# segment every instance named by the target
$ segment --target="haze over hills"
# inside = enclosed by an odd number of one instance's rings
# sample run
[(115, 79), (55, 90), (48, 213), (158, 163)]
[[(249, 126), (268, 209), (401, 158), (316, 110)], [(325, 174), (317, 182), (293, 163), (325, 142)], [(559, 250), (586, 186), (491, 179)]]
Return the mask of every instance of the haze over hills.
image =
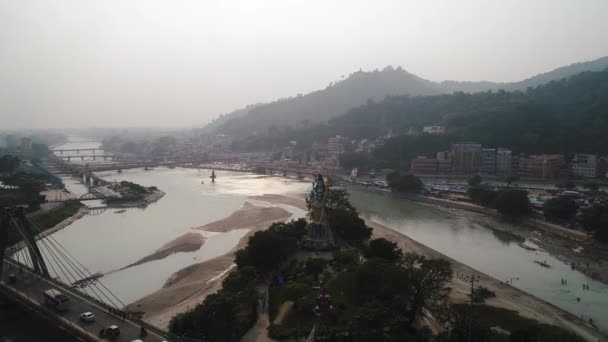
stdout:
[(608, 68), (608, 56), (591, 61), (574, 64), (543, 73), (518, 82), (504, 83), (485, 81), (460, 82), (456, 81), (433, 82), (419, 77), (400, 68), (387, 67), (381, 70), (355, 72), (345, 79), (331, 84), (327, 88), (307, 94), (278, 100), (270, 103), (251, 105), (222, 116), (204, 128), (205, 133), (223, 133), (233, 136), (240, 137), (265, 133), (269, 127), (279, 126), (305, 127), (316, 123), (325, 122), (365, 103), (369, 100), (378, 101), (392, 95), (435, 95), (462, 91), (470, 93), (491, 90), (503, 89), (509, 91), (522, 90), (574, 75), (584, 71), (600, 71)]

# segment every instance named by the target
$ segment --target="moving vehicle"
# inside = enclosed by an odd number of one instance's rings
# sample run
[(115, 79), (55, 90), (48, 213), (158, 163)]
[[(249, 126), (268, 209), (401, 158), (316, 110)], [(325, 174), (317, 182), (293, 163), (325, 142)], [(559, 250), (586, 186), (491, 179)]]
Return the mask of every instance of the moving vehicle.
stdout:
[(85, 312), (80, 315), (80, 319), (85, 322), (94, 322), (95, 318), (95, 316), (93, 313), (89, 312)]
[(70, 306), (70, 299), (59, 291), (55, 289), (48, 289), (43, 292), (44, 302), (46, 305), (51, 307), (58, 311), (67, 311)]
[(115, 339), (119, 337), (120, 335), (120, 330), (118, 326), (114, 325), (111, 325), (102, 329), (100, 332), (100, 337), (105, 338), (111, 339)]

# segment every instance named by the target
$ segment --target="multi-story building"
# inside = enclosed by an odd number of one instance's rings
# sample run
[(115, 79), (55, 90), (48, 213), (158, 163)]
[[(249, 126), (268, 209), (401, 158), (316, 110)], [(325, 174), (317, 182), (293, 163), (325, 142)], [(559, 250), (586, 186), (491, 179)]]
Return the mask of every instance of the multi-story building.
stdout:
[(423, 129), (423, 133), (431, 135), (443, 135), (446, 133), (446, 129), (445, 126), (424, 126)]
[(425, 156), (419, 156), (411, 161), (410, 168), (413, 173), (418, 174), (433, 174), (437, 172), (437, 159), (429, 158)]
[(345, 140), (342, 136), (338, 135), (334, 136), (336, 137), (330, 137), (328, 140), (327, 146), (328, 154), (333, 157), (338, 158), (343, 153), (344, 153), (345, 148), (344, 147)]
[(571, 163), (571, 171), (573, 176), (579, 178), (596, 178), (598, 175), (598, 159), (596, 155), (592, 154), (575, 154), (575, 155)]
[(32, 151), (32, 140), (29, 138), (24, 137), (24, 138), (21, 139), (21, 153), (24, 154), (30, 154)]
[(534, 155), (536, 156), (524, 157), (520, 157), (519, 162), (519, 175), (523, 177), (532, 178), (555, 179), (560, 178), (564, 175), (563, 171), (566, 165), (563, 155)]
[(510, 175), (512, 172), (512, 166), (513, 160), (512, 155), (512, 151), (508, 149), (504, 148), (498, 148), (496, 152), (496, 174), (503, 176)]
[(443, 174), (450, 173), (452, 170), (452, 159), (450, 154), (448, 150), (443, 152), (437, 152), (436, 156), (437, 162), (437, 170), (438, 172)]
[(492, 148), (483, 148), (481, 154), (481, 172), (487, 174), (495, 174), (497, 167), (497, 153), (496, 149)]
[(482, 145), (472, 142), (466, 142), (464, 143), (457, 143), (453, 144), (451, 149), (452, 163), (452, 171), (458, 173), (476, 173), (480, 171), (481, 167), (481, 155)]

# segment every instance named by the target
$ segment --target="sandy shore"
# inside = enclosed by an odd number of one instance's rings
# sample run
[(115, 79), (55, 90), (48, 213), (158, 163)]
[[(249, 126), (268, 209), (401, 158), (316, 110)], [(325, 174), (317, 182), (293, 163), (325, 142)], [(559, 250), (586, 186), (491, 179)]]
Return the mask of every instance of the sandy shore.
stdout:
[(236, 229), (246, 228), (250, 230), (229, 253), (203, 262), (192, 265), (175, 273), (170, 277), (162, 288), (129, 305), (127, 309), (144, 313), (143, 319), (147, 322), (161, 328), (167, 328), (172, 317), (193, 308), (204, 300), (207, 295), (217, 292), (221, 287), (221, 282), (230, 271), (235, 267), (234, 262), (235, 252), (245, 246), (250, 236), (257, 231), (267, 228), (271, 222), (287, 221), (292, 214), (282, 208), (257, 206), (247, 202), (242, 207), (227, 217), (198, 228), (203, 230), (225, 232)]
[(194, 232), (189, 232), (167, 243), (153, 253), (139, 260), (138, 261), (123, 268), (124, 269), (145, 263), (150, 261), (162, 259), (172, 254), (180, 252), (192, 252), (198, 250), (202, 246), (206, 239), (202, 234)]
[(517, 311), (523, 316), (531, 318), (543, 323), (555, 325), (571, 330), (589, 341), (598, 341), (604, 338), (599, 332), (575, 316), (525, 292), (502, 282), (442, 254), (410, 238), (387, 227), (372, 221), (367, 221), (368, 225), (373, 228), (373, 237), (378, 238), (382, 237), (397, 243), (404, 251), (416, 253), (431, 258), (438, 258), (445, 259), (451, 262), (454, 273), (454, 277), (449, 285), (453, 288), (450, 294), (450, 301), (454, 303), (463, 303), (469, 301), (470, 284), (456, 277), (457, 272), (472, 275), (479, 275), (482, 279), (477, 285), (486, 287), (496, 293), (496, 297), (487, 300), (487, 304), (493, 306)]
[(216, 232), (225, 232), (236, 229), (247, 228), (249, 229), (267, 225), (272, 222), (288, 220), (287, 219), (293, 215), (283, 208), (275, 207), (256, 206), (250, 202), (245, 202), (239, 209), (227, 217), (207, 224), (198, 228), (202, 230)]
[(303, 210), (307, 210), (305, 200), (302, 198), (298, 198), (281, 195), (269, 194), (265, 194), (260, 196), (250, 196), (249, 198), (254, 200), (258, 200), (268, 202), (274, 204), (280, 204), (292, 206)]

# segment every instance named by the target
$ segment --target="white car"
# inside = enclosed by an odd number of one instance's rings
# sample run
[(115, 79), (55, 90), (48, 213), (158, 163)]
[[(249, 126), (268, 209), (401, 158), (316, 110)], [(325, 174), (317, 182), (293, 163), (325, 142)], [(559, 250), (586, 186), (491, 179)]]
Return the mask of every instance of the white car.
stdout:
[(85, 312), (81, 314), (80, 315), (80, 319), (85, 322), (92, 322), (95, 320), (95, 316), (93, 313), (89, 312)]

